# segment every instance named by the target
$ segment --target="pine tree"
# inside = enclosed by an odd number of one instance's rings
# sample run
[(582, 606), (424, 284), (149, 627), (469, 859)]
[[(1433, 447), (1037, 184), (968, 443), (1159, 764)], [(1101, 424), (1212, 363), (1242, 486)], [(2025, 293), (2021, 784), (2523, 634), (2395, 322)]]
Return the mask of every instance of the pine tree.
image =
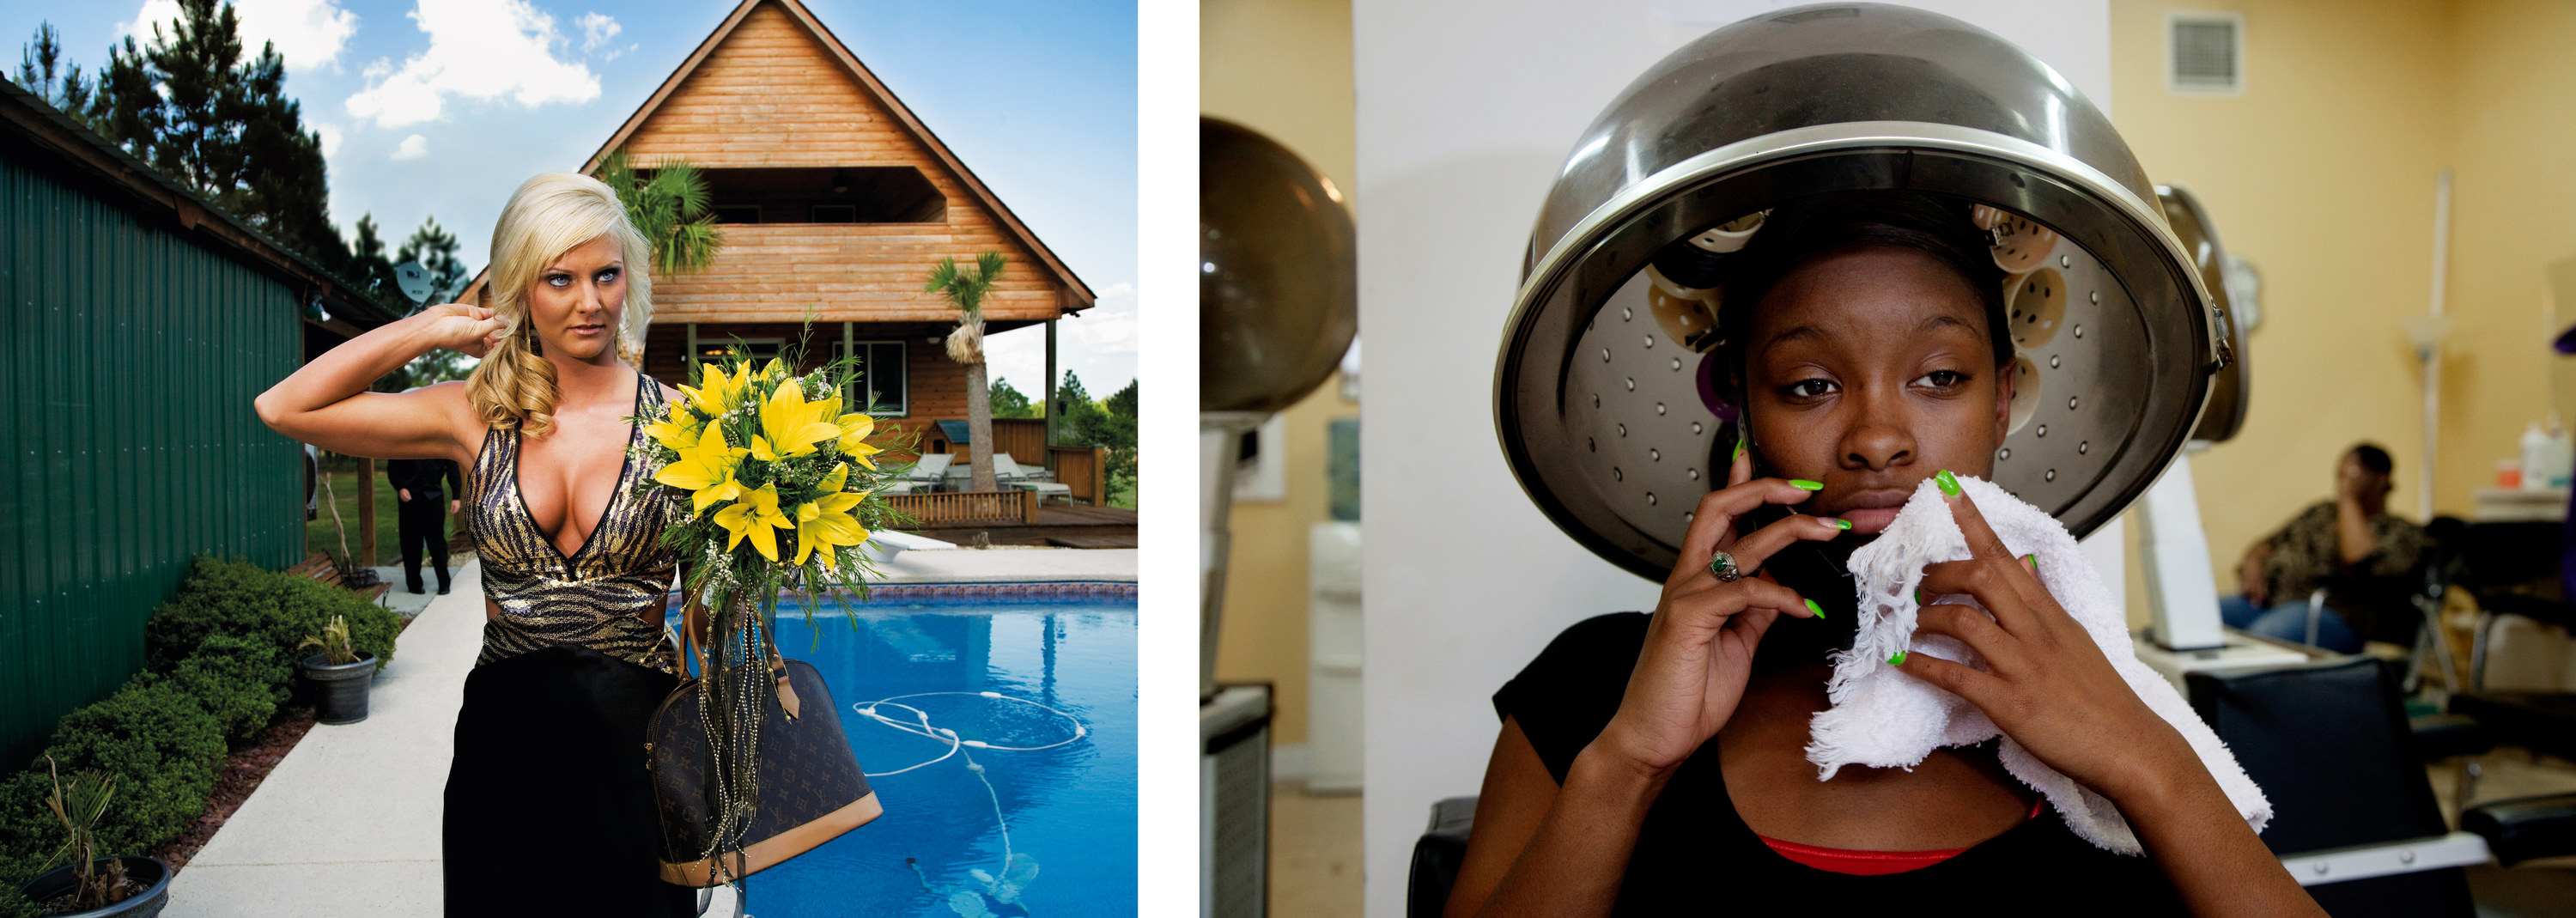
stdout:
[(94, 89), (89, 127), (256, 229), (334, 269), (347, 270), (351, 256), (328, 217), (327, 180), (318, 134), (303, 128), (299, 104), (283, 95), (284, 66), (272, 43), (263, 45), (259, 54), (246, 60), (237, 16), (229, 3), (218, 6), (216, 0), (180, 0), (181, 18), (153, 25), (151, 43), (140, 47), (131, 35), (114, 47)]
[(990, 396), (991, 416), (995, 418), (1037, 418), (1042, 416), (1039, 406), (1005, 380), (996, 379), (990, 386)]
[(41, 23), (32, 41), (22, 48), (22, 61), (14, 82), (76, 121), (87, 125), (95, 112), (100, 111), (103, 98), (89, 77), (77, 63), (63, 64), (58, 32), (47, 20)]
[(357, 238), (351, 243), (350, 259), (346, 272), (347, 278), (377, 295), (379, 299), (408, 302), (400, 293), (393, 269), (394, 262), (386, 256), (386, 248), (377, 225), (370, 213), (362, 215), (355, 228)]

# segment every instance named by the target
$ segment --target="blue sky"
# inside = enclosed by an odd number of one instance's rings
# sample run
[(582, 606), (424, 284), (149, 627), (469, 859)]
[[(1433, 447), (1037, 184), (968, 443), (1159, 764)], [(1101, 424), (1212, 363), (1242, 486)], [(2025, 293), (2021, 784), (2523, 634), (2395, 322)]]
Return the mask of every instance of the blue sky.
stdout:
[[(301, 102), (306, 124), (323, 132), (330, 173), (332, 218), (351, 234), (360, 215), (371, 213), (391, 246), (433, 215), (460, 238), (468, 266), (482, 268), (493, 223), (512, 188), (533, 173), (577, 168), (732, 10), (732, 2), (619, 4), (578, 0), (236, 0), (247, 44), (273, 40), (289, 67), (288, 92)], [(1097, 397), (1134, 379), (1136, 363), (1136, 16), (1134, 3), (1030, 0), (805, 0), (808, 8), (1100, 296), (1097, 307), (1060, 325), (1059, 359)], [(47, 19), (61, 32), (68, 57), (88, 70), (104, 63), (107, 47), (130, 30), (148, 42), (151, 23), (176, 17), (176, 0), (116, 0), (79, 4), (0, 0), (0, 38), (22, 46)], [(1043, 331), (1033, 328), (989, 338), (993, 374), (1032, 394), (1043, 384)]]

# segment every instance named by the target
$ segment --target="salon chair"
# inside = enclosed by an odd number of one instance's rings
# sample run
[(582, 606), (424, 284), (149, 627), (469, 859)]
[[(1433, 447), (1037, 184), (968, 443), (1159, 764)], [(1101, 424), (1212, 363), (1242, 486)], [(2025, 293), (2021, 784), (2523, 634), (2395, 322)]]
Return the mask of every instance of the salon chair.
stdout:
[(2525, 861), (2576, 854), (2576, 794), (2493, 802), (2463, 810), (2459, 831), (2447, 832), (2425, 776), (2424, 763), (2485, 741), (2474, 732), (2425, 727), (2427, 718), (2405, 719), (2395, 666), (2366, 656), (2258, 672), (2189, 674), (2185, 683), (2192, 702), (2267, 795), (2276, 811), (2262, 837), (2331, 915), (2469, 915), (2504, 916), (2565, 914), (2576, 901), (2576, 872), (2545, 868), (2504, 869)]
[(2464, 866), (2487, 861), (2487, 846), (2479, 834), (2449, 831), (2431, 788), (2399, 691), (2400, 674), (2382, 660), (2366, 656), (2337, 658), (2301, 666), (2253, 671), (2193, 672), (2185, 676), (2186, 696), (2272, 803), (2275, 815), (2260, 837), (2329, 913), (2338, 916), (2466, 916), (2473, 913)]

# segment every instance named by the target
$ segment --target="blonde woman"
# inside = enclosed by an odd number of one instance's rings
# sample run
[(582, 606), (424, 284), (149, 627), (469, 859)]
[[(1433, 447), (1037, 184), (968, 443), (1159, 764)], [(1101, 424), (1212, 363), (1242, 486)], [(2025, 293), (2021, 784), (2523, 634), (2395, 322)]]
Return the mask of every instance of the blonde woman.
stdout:
[[(654, 470), (627, 454), (642, 434), (625, 420), (677, 395), (630, 365), (650, 318), (649, 248), (608, 186), (586, 176), (550, 172), (523, 183), (503, 211), (491, 243), (491, 308), (451, 302), (379, 328), (333, 349), (265, 392), (254, 403), (262, 420), (284, 435), (337, 452), (370, 457), (450, 459), (467, 470), (465, 519), (480, 560), (486, 620), (481, 654), (466, 683), (443, 819), (447, 912), (455, 914), (689, 915), (696, 904), (689, 890), (658, 879), (658, 827), (641, 747), (647, 718), (677, 680), (677, 667), (661, 621), (677, 560), (657, 539), (681, 509), (645, 485)], [(364, 391), (373, 380), (440, 346), (483, 359), (469, 379), (389, 394)]]

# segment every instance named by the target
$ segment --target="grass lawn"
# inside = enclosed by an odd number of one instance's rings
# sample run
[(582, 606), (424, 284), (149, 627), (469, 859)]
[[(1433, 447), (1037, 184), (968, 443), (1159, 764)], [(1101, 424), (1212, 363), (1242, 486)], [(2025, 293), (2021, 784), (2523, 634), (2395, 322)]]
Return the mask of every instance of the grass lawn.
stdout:
[[(400, 564), (400, 544), (398, 540), (398, 500), (395, 490), (387, 480), (381, 462), (377, 464), (375, 485), (377, 545), (376, 564)], [(357, 474), (351, 471), (322, 473), (331, 490), (323, 491), (317, 483), (317, 497), (336, 497), (338, 509), (347, 531), (347, 544), (350, 554), (362, 561)], [(337, 551), (340, 544), (339, 530), (335, 528), (330, 507), (317, 505), (317, 518), (307, 521), (307, 552)], [(449, 531), (453, 534), (458, 517), (449, 516)]]

